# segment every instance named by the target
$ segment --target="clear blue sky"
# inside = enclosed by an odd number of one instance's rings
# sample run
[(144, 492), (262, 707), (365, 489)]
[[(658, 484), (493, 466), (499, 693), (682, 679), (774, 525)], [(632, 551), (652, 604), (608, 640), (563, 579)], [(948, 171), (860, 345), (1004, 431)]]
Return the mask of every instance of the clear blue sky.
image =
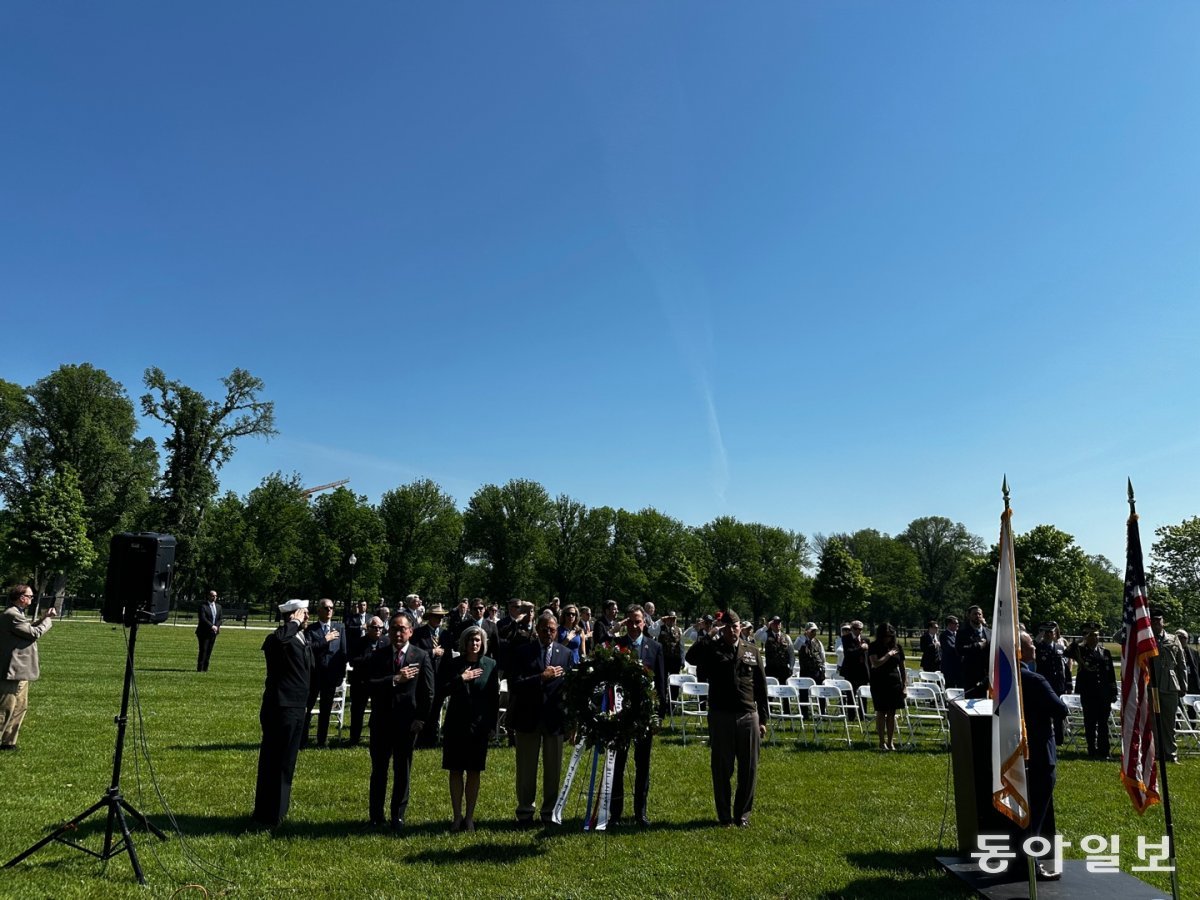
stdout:
[(222, 483), (242, 493), (277, 468), (315, 484), (344, 477), (370, 498), (416, 477), (433, 477), (463, 504), (480, 484), (526, 476), (592, 505), (653, 506), (696, 525), (723, 513), (813, 533), (873, 527), (894, 534), (919, 515), (946, 515), (995, 542), (1006, 472), (1019, 532), (1047, 522), (1074, 534), (1086, 551), (1124, 560), (1125, 476), (1134, 478), (1147, 545), (1153, 527), (1199, 514), (1196, 349), (1200, 278), (1200, 6), (1188, 3), (555, 3), (6, 3), (0, 13), (0, 300), (9, 348), (0, 377), (28, 384), (65, 362), (93, 362), (138, 394), (149, 364), (212, 395), (235, 365), (263, 378), (278, 410), (278, 439), (242, 444)]

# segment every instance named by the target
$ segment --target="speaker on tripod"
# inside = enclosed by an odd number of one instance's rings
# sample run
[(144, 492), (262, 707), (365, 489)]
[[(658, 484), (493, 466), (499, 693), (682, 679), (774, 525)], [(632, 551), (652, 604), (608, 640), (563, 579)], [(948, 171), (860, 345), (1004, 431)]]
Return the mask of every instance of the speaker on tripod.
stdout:
[(173, 535), (148, 532), (138, 533), (125, 532), (113, 536), (110, 543), (110, 556), (107, 571), (104, 606), (102, 612), (103, 621), (114, 624), (157, 623), (165, 621), (169, 615), (171, 579), (177, 541)]

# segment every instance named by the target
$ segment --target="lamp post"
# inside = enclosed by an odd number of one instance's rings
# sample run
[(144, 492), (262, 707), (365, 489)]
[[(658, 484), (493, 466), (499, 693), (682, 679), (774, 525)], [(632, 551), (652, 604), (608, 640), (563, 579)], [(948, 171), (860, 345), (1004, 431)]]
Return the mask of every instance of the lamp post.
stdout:
[(350, 569), (349, 590), (349, 594), (344, 606), (344, 612), (343, 621), (349, 621), (352, 609), (353, 601), (354, 572), (357, 561), (356, 555), (352, 552), (348, 558), (348, 562)]

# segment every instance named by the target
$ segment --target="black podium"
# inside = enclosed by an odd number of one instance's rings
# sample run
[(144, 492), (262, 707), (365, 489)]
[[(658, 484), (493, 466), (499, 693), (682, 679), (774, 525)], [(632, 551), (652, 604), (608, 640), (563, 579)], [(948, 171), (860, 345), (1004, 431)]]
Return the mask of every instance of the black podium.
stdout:
[(996, 809), (992, 801), (991, 731), (992, 721), (992, 700), (954, 700), (948, 707), (959, 852), (964, 857), (978, 850), (978, 835), (1013, 835), (1012, 822)]

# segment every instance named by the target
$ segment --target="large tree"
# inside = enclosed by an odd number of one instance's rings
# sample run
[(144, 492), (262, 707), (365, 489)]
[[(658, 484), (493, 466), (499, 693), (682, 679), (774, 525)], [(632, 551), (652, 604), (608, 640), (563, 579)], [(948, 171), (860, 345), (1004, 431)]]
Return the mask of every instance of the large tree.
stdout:
[(421, 479), (386, 492), (381, 499), (378, 511), (384, 526), (388, 549), (386, 574), (382, 585), (385, 595), (396, 598), (415, 592), (453, 604), (450, 588), (463, 564), (460, 549), (464, 521), (453, 499), (431, 480)]
[[(151, 438), (138, 438), (135, 410), (123, 387), (105, 372), (87, 363), (62, 366), (26, 390), (7, 382), (0, 383), (0, 491), (11, 508), (18, 508), (35, 488), (70, 468), (81, 496), (87, 535), (96, 552), (90, 558), (106, 561), (110, 536), (120, 529), (146, 530), (147, 500), (157, 472), (157, 452)], [(90, 587), (99, 586), (97, 575)]]
[(829, 646), (833, 645), (834, 629), (840, 621), (863, 614), (872, 586), (870, 579), (863, 574), (862, 565), (838, 538), (830, 538), (825, 541), (818, 568), (811, 590), (812, 599), (817, 609), (826, 616)]
[(847, 547), (862, 566), (863, 574), (869, 578), (872, 586), (868, 597), (869, 615), (874, 623), (890, 622), (896, 625), (910, 625), (937, 611), (925, 608), (920, 593), (924, 580), (916, 553), (908, 543), (871, 529), (863, 529), (848, 537)]
[(72, 587), (79, 574), (90, 568), (96, 554), (87, 534), (83, 496), (73, 469), (68, 465), (38, 481), (26, 495), (17, 509), (12, 523), (11, 548), (18, 563), (23, 564), (32, 584), (39, 592), (55, 574), (64, 576)]
[(961, 614), (971, 597), (970, 562), (984, 553), (985, 545), (982, 539), (968, 531), (965, 526), (938, 515), (914, 519), (897, 538), (914, 550), (924, 580), (919, 591), (924, 604), (924, 614), (940, 616), (951, 611)]
[(272, 437), (275, 433), (273, 403), (259, 399), (264, 383), (243, 369), (236, 368), (222, 380), (225, 391), (223, 399), (211, 400), (198, 391), (177, 381), (168, 379), (160, 368), (152, 367), (146, 370), (144, 379), (148, 392), (140, 398), (144, 414), (162, 423), (170, 431), (164, 443), (167, 456), (159, 497), (159, 527), (177, 537), (177, 581), (186, 592), (198, 590), (189, 562), (190, 545), (199, 530), (201, 518), (219, 488), (218, 472), (232, 457), (238, 439), (251, 436)]
[(594, 605), (601, 592), (602, 572), (609, 543), (610, 510), (591, 509), (565, 494), (560, 494), (553, 502), (550, 519), (546, 529), (546, 551), (543, 558), (543, 577), (551, 591), (561, 599), (564, 604)]
[[(376, 601), (385, 571), (387, 547), (384, 526), (375, 509), (369, 505), (365, 497), (340, 487), (332, 492), (323, 495), (313, 504), (309, 543), (312, 563), (312, 592), (318, 597), (344, 598), (339, 608), (358, 600)], [(349, 561), (351, 554), (356, 558), (352, 566)]]
[(1200, 623), (1200, 517), (1193, 517), (1178, 524), (1161, 526), (1155, 530), (1156, 540), (1151, 548), (1152, 560), (1151, 571), (1155, 583), (1163, 588), (1182, 611), (1181, 625), (1194, 631)]
[(544, 570), (546, 528), (552, 517), (552, 505), (548, 494), (540, 484), (531, 480), (515, 479), (502, 486), (484, 485), (473, 495), (464, 514), (464, 549), (481, 569), (485, 594), (494, 602), (504, 604), (510, 597), (535, 596), (547, 589), (540, 573)]
[(743, 615), (753, 602), (751, 596), (760, 580), (762, 563), (758, 541), (751, 527), (730, 516), (721, 516), (698, 528), (696, 532), (701, 553), (699, 561), (707, 600), (720, 610), (741, 608)]

